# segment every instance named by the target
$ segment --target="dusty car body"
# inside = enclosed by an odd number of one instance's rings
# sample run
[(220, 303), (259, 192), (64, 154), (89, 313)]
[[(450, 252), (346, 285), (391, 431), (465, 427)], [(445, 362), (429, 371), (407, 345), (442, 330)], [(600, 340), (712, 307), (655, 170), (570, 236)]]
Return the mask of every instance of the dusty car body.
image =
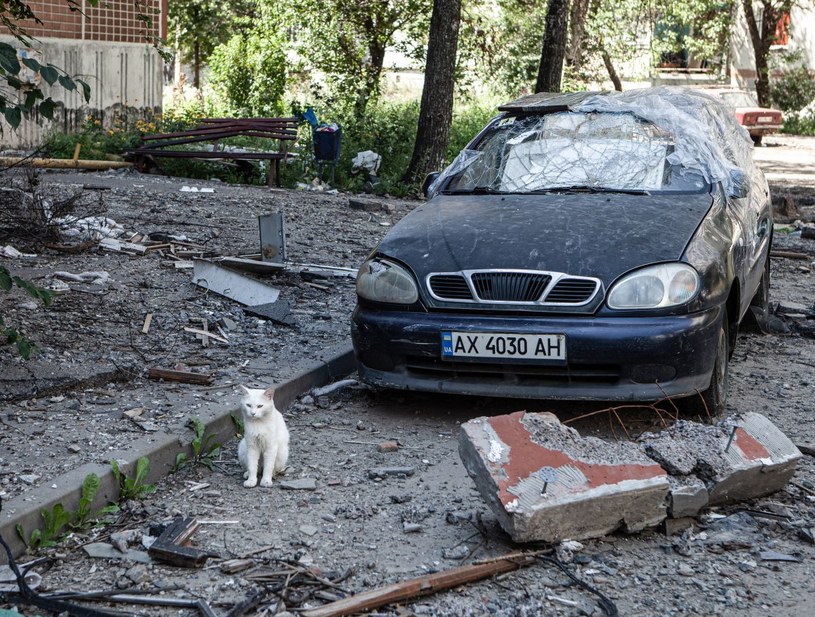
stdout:
[(751, 304), (766, 314), (772, 220), (768, 187), (762, 173), (752, 165), (750, 138), (720, 101), (699, 92), (673, 88), (656, 88), (624, 93), (533, 94), (509, 103), (431, 185), (428, 200), (395, 225), (361, 267), (357, 279), (358, 302), (352, 319), (352, 336), (361, 379), (377, 386), (478, 395), (560, 399), (651, 401), (668, 397), (688, 397), (689, 405), (719, 412), (725, 405), (728, 361), (739, 325)]
[(718, 92), (718, 95), (733, 112), (738, 122), (747, 129), (755, 145), (761, 144), (764, 135), (776, 133), (781, 129), (783, 122), (783, 113), (777, 109), (761, 107), (750, 92), (743, 90), (723, 90)]

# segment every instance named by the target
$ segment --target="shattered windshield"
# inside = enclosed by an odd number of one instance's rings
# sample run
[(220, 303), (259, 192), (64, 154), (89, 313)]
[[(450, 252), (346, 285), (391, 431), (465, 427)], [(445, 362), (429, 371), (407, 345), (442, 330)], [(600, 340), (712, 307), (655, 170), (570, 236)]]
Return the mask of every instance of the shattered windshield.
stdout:
[(684, 178), (666, 161), (673, 150), (673, 140), (670, 134), (629, 113), (564, 112), (521, 117), (507, 116), (496, 121), (477, 144), (477, 149), (461, 152), (458, 170), (450, 170), (449, 180), (442, 190), (447, 193), (473, 192), (526, 193), (580, 189), (641, 192), (668, 190), (706, 190), (707, 186), (699, 174), (690, 174)]

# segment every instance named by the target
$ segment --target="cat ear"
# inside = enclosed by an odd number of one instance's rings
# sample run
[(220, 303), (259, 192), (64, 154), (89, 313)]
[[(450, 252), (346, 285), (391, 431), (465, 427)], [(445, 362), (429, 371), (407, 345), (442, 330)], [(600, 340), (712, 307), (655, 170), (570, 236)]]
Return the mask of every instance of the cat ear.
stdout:
[(274, 388), (268, 388), (268, 389), (264, 391), (264, 397), (265, 397), (270, 400), (273, 400), (274, 392), (275, 392)]
[(243, 384), (239, 384), (239, 388), (240, 387), (246, 395), (247, 394), (249, 393), (249, 389), (244, 385)]

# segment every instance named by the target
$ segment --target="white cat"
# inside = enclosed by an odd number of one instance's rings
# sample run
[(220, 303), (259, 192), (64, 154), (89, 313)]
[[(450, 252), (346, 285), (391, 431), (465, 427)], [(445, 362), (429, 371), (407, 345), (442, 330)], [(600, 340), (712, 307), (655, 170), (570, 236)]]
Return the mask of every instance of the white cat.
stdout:
[(260, 460), (263, 459), (262, 476), (260, 482), (261, 487), (272, 487), (274, 474), (284, 471), (288, 459), (289, 451), (289, 433), (282, 415), (275, 407), (273, 399), (274, 392), (273, 388), (265, 389), (253, 389), (240, 385), (244, 393), (241, 403), (244, 425), (244, 435), (239, 444), (238, 451), (239, 460), (244, 470), (244, 487), (256, 487)]

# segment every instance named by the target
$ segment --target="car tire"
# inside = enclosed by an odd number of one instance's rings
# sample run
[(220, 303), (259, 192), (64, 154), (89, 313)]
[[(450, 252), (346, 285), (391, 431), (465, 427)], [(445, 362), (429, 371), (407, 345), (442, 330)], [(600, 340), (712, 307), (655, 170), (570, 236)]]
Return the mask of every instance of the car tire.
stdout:
[(769, 294), (770, 268), (770, 257), (768, 253), (766, 260), (762, 276), (760, 283), (756, 292), (750, 303), (750, 311), (752, 315), (752, 323), (761, 333), (767, 333), (770, 314)]
[(717, 340), (717, 347), (713, 370), (709, 387), (705, 390), (682, 400), (681, 410), (689, 414), (713, 418), (722, 414), (725, 410), (729, 379), (728, 375), (729, 369), (730, 347), (729, 322), (726, 311), (723, 316)]
[(762, 135), (755, 135), (751, 137), (755, 147), (760, 146), (761, 146), (762, 142)]

